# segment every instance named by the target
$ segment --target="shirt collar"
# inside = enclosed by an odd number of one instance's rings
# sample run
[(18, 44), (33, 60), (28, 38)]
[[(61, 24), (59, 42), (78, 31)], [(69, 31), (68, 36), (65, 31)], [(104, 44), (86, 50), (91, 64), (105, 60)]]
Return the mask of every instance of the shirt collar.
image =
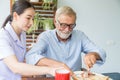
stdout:
[(8, 22), (5, 27), (5, 31), (6, 29), (9, 34), (10, 34), (14, 41), (18, 41), (19, 40), (17, 35), (13, 29), (10, 22)]
[[(12, 37), (13, 40), (18, 43), (19, 45), (23, 46), (24, 45), (23, 42), (24, 42), (25, 36), (22, 35), (25, 35), (25, 32), (22, 32), (20, 36), (21, 36), (21, 41), (19, 39), (17, 35), (11, 25), (11, 22), (8, 22), (5, 27), (4, 27), (6, 31), (8, 32), (9, 35), (10, 35), (10, 37)], [(24, 38), (22, 38), (23, 36)], [(21, 43), (22, 42), (22, 43)]]

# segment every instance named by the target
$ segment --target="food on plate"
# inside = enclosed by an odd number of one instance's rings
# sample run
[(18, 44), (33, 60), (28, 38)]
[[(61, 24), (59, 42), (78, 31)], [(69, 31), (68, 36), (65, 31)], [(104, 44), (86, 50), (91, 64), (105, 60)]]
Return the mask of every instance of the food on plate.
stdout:
[(77, 73), (77, 80), (109, 80), (109, 77), (107, 76), (97, 74), (91, 73), (87, 75), (89, 76), (85, 77), (84, 74), (84, 72), (83, 72), (78, 75)]
[[(85, 78), (85, 80), (109, 80), (109, 77), (107, 76), (103, 76), (95, 75), (91, 75), (87, 78)], [(83, 76), (83, 80), (84, 80), (84, 78)]]

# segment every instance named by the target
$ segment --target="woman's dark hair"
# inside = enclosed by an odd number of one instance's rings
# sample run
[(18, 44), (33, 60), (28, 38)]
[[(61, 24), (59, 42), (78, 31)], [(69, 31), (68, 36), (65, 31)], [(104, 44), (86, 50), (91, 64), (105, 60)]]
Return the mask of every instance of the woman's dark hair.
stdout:
[(31, 8), (31, 6), (34, 10), (35, 9), (33, 5), (29, 2), (26, 0), (19, 0), (15, 1), (15, 2), (12, 7), (11, 14), (7, 17), (2, 26), (3, 27), (5, 27), (8, 21), (10, 21), (10, 23), (13, 19), (13, 12), (15, 12), (19, 15), (23, 13), (27, 8)]

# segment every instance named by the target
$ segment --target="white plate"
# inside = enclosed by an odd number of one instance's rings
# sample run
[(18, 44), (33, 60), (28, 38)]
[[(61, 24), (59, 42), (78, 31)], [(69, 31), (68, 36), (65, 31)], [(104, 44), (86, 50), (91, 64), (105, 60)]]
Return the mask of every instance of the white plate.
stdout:
[[(82, 73), (84, 72), (82, 71), (75, 71), (74, 74), (75, 72), (76, 76), (81, 74)], [(96, 73), (93, 72), (93, 74), (100, 76), (104, 76), (104, 75)], [(109, 78), (109, 80), (114, 80), (110, 78)], [(71, 80), (73, 80), (72, 77)]]

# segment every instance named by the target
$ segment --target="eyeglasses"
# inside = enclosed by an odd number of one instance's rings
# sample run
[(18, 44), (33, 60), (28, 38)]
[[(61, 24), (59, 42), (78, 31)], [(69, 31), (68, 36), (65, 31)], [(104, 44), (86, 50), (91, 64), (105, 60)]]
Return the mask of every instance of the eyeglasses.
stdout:
[(64, 29), (68, 27), (71, 29), (75, 28), (76, 24), (72, 24), (60, 23), (60, 21), (58, 19), (57, 22), (60, 26), (60, 27)]

